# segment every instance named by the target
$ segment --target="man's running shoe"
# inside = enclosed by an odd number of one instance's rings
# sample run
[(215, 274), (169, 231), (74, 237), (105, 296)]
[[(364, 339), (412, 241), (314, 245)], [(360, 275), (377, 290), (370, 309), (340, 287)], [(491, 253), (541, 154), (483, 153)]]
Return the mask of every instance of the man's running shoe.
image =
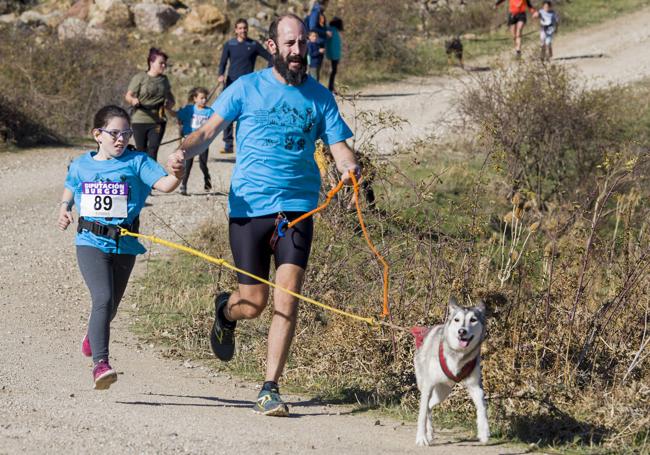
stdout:
[(101, 360), (93, 367), (94, 388), (97, 390), (105, 390), (109, 388), (111, 384), (117, 381), (117, 374), (113, 368), (109, 365), (108, 360)]
[(92, 356), (92, 352), (91, 347), (89, 341), (88, 335), (86, 334), (83, 339), (82, 342), (81, 351), (83, 355), (87, 357), (91, 357)]
[(276, 386), (268, 389), (262, 389), (259, 394), (256, 402), (254, 406), (254, 411), (268, 416), (285, 417), (289, 417), (289, 410), (287, 405), (283, 401), (279, 394), (279, 390)]
[(225, 148), (220, 150), (220, 154), (232, 154), (235, 152), (231, 149), (225, 149)]
[(210, 342), (211, 348), (216, 357), (223, 361), (228, 361), (232, 359), (235, 349), (235, 338), (234, 333), (236, 325), (236, 321), (232, 322), (226, 320), (223, 313), (231, 293), (223, 292), (216, 296), (215, 301), (215, 317), (213, 326), (210, 335)]
[(206, 178), (204, 182), (204, 190), (209, 192), (210, 191), (212, 190), (211, 178)]

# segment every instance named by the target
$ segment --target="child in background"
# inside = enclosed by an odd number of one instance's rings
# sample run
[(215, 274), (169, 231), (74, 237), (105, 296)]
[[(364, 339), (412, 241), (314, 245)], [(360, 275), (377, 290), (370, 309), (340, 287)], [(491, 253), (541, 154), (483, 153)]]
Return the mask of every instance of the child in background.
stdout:
[[(177, 116), (181, 135), (186, 136), (198, 129), (205, 123), (214, 112), (211, 108), (206, 106), (208, 95), (208, 90), (203, 87), (195, 87), (189, 93), (188, 100), (188, 104), (178, 111)], [(212, 190), (211, 179), (207, 164), (209, 148), (199, 154), (199, 165), (204, 177), (204, 190), (208, 192)], [(180, 194), (187, 195), (187, 184), (193, 163), (193, 159), (185, 160), (185, 171), (180, 188)]]
[(110, 323), (115, 316), (121, 299), (124, 293), (137, 255), (145, 252), (145, 248), (133, 237), (120, 237), (120, 228), (125, 228), (132, 232), (138, 232), (139, 215), (152, 188), (167, 193), (173, 191), (180, 182), (181, 175), (168, 175), (156, 161), (145, 153), (135, 151), (126, 146), (133, 134), (129, 114), (118, 106), (105, 106), (95, 114), (92, 135), (98, 146), (97, 150), (88, 152), (74, 160), (69, 167), (58, 215), (58, 227), (64, 231), (74, 220), (70, 207), (77, 205), (79, 219), (75, 244), (79, 268), (91, 294), (92, 306), (87, 333), (82, 342), (82, 353), (88, 357), (92, 356), (94, 365), (92, 372), (95, 390), (108, 389), (117, 379), (117, 374), (109, 363), (109, 349)]
[(309, 40), (307, 44), (308, 48), (309, 64), (309, 73), (315, 80), (319, 81), (320, 72), (325, 51), (323, 40), (318, 35), (317, 31), (311, 31), (309, 34)]
[(343, 32), (343, 22), (339, 17), (334, 17), (330, 22), (327, 30), (331, 33), (326, 42), (326, 57), (331, 61), (331, 70), (329, 79), (328, 88), (331, 92), (335, 92), (335, 79), (342, 53), (342, 45), (340, 32)]
[(541, 57), (542, 61), (546, 60), (550, 61), (553, 55), (552, 48), (552, 42), (553, 36), (557, 30), (558, 24), (558, 14), (553, 10), (552, 1), (550, 0), (545, 0), (543, 3), (543, 7), (538, 11), (540, 22)]

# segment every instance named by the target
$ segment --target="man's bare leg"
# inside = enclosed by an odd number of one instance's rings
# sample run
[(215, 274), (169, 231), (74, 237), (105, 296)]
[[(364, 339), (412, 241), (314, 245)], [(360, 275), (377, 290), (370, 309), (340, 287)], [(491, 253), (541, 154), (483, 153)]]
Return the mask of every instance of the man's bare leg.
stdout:
[(269, 293), (269, 286), (265, 284), (248, 285), (246, 284), (239, 284), (238, 290), (232, 293), (228, 301), (224, 315), (227, 320), (234, 321), (244, 319), (254, 319), (260, 315), (267, 305)]
[(522, 34), (525, 23), (520, 21), (515, 24), (515, 48), (516, 52), (520, 53), (521, 51), (522, 38)]
[[(298, 305), (298, 299), (280, 290), (274, 289), (274, 311), (268, 337), (268, 343), (266, 381), (278, 382), (286, 363), (296, 324)], [(290, 264), (283, 264), (276, 270), (276, 281), (277, 285), (295, 292), (301, 292), (304, 275), (304, 269), (296, 265)]]

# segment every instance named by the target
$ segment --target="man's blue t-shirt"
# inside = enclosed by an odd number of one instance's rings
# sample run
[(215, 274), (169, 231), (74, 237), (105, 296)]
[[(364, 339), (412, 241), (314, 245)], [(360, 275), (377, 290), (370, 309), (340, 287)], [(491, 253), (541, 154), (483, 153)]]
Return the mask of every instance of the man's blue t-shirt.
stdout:
[(328, 145), (346, 140), (352, 136), (352, 132), (341, 117), (336, 103), (330, 91), (309, 76), (300, 86), (286, 85), (276, 79), (271, 68), (241, 77), (221, 94), (212, 107), (216, 113), (227, 121), (237, 121), (236, 139), (238, 147), (229, 196), (229, 212), (231, 217), (251, 217), (267, 215), (283, 211), (310, 211), (317, 206), (320, 187), (320, 174), (314, 158), (315, 141), (320, 138)]
[(177, 113), (177, 119), (182, 125), (182, 134), (187, 135), (200, 128), (209, 118), (214, 112), (209, 106), (202, 109), (193, 104), (189, 104), (181, 108)]
[[(94, 221), (108, 225), (131, 224), (139, 214), (154, 184), (161, 178), (167, 175), (164, 169), (146, 154), (126, 149), (121, 156), (108, 160), (97, 160), (93, 158), (97, 152), (93, 151), (84, 154), (73, 161), (70, 165), (64, 186), (74, 194), (74, 202), (80, 212), (83, 183), (112, 182), (121, 182), (126, 183), (128, 189), (127, 198), (127, 218), (83, 217), (89, 221)], [(76, 245), (95, 247), (106, 253), (114, 253), (138, 255), (146, 252), (145, 248), (133, 237), (121, 237), (119, 243), (119, 251), (117, 251), (115, 241), (106, 237), (98, 236), (85, 230), (76, 235)]]

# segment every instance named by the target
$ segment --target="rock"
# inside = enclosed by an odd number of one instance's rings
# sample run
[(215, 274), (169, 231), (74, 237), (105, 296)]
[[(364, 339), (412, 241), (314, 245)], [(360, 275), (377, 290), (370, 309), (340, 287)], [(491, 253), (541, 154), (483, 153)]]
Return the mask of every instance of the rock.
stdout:
[(229, 27), (229, 22), (227, 17), (218, 7), (208, 4), (203, 4), (195, 8), (188, 14), (183, 22), (183, 25), (186, 30), (191, 33), (203, 34), (219, 32), (226, 32)]
[(175, 24), (181, 16), (171, 6), (167, 5), (147, 3), (141, 3), (132, 7), (136, 26), (140, 31), (145, 32), (162, 33)]
[(118, 27), (116, 28), (133, 26), (133, 18), (131, 12), (126, 4), (121, 0), (95, 0), (95, 2), (90, 9), (89, 16), (90, 20), (88, 25), (95, 26)]
[(49, 27), (53, 29), (56, 29), (62, 22), (65, 18), (65, 16), (62, 12), (58, 11), (54, 11), (44, 16), (45, 24)]
[(10, 14), (4, 14), (0, 15), (0, 23), (12, 24), (16, 22), (18, 20), (18, 16), (17, 15), (13, 13), (8, 13)]
[(20, 15), (19, 20), (22, 23), (31, 27), (35, 27), (41, 25), (46, 25), (46, 16), (42, 14), (35, 11), (30, 10), (26, 11)]
[(262, 30), (265, 28), (262, 25), (262, 24), (259, 19), (251, 17), (252, 18), (248, 18), (247, 21), (250, 27)]
[(86, 22), (82, 20), (75, 17), (69, 17), (60, 24), (57, 29), (58, 38), (62, 41), (72, 39), (77, 39), (85, 37), (87, 26)]
[(68, 17), (72, 17), (77, 18), (84, 21), (88, 19), (90, 8), (92, 5), (92, 0), (78, 0), (66, 11), (65, 16)]

